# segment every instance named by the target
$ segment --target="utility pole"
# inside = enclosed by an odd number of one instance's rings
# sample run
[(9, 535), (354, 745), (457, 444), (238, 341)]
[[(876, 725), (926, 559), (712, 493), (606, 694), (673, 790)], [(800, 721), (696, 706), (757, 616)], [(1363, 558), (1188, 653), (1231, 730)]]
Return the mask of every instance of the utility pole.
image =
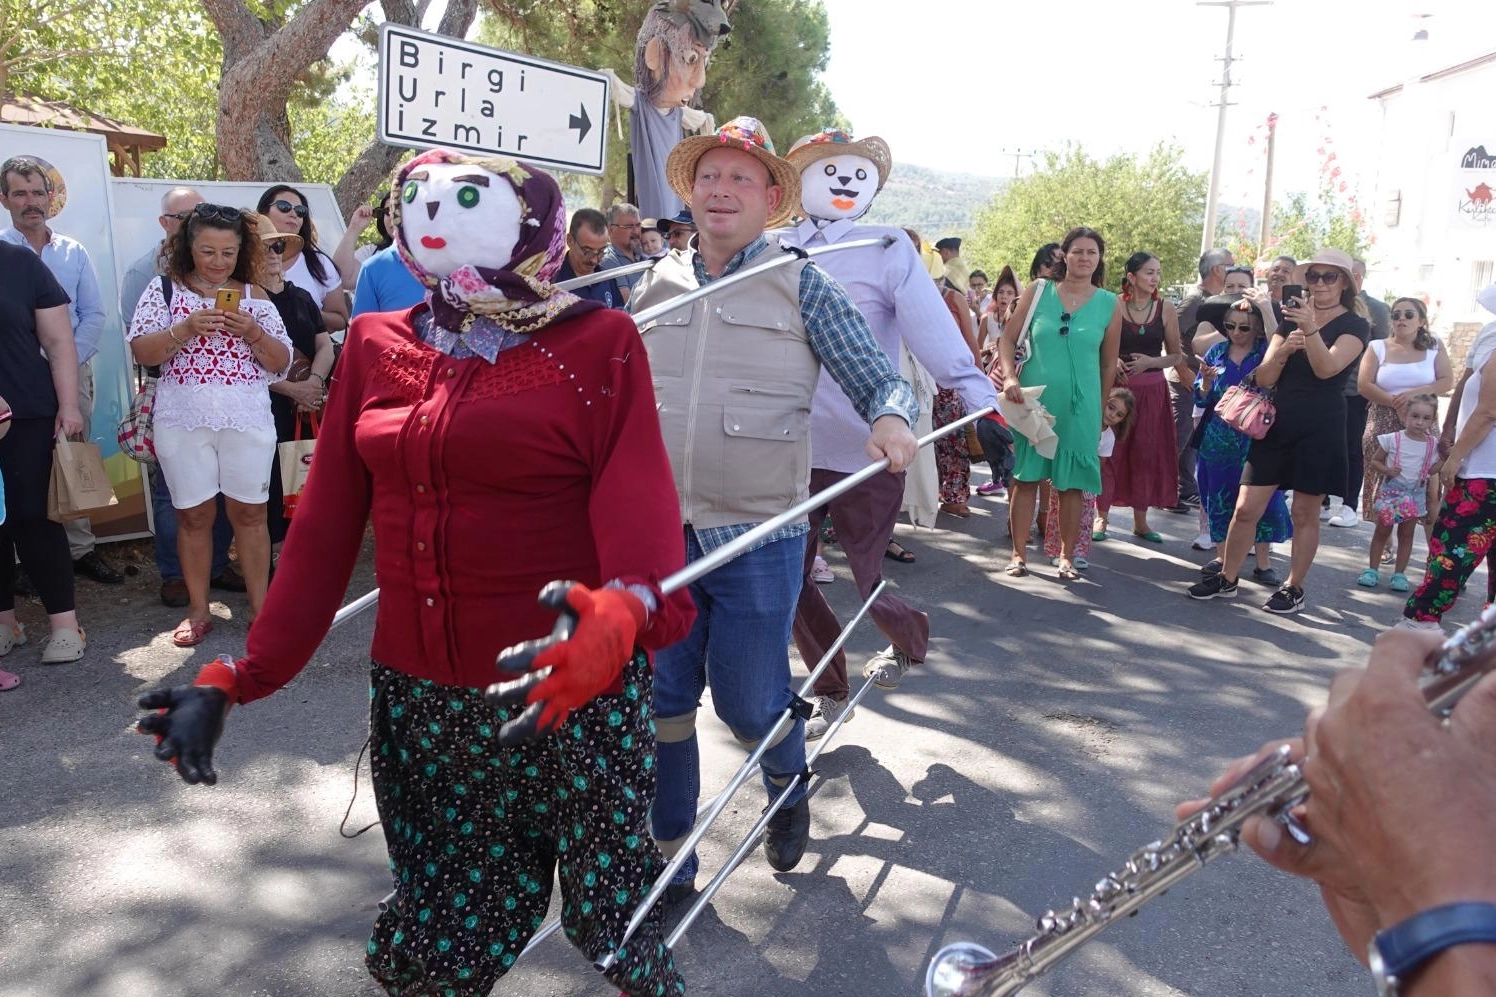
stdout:
[(1273, 199), (1273, 175), (1275, 148), (1276, 126), (1279, 117), (1274, 113), (1270, 113), (1267, 119), (1267, 133), (1266, 162), (1264, 184), (1264, 197), (1261, 221), (1259, 244), (1259, 253), (1264, 255), (1267, 253), (1271, 230)]
[(1032, 161), (1038, 154), (1038, 150), (1025, 151), (1021, 149), (1007, 150), (1009, 149), (1002, 149), (999, 154), (1002, 158), (1006, 158), (1010, 157), (1014, 159), (1014, 165), (1013, 178), (1018, 179), (1020, 171), (1020, 164), (1022, 160), (1027, 159)]
[(1242, 7), (1271, 5), (1271, 0), (1205, 0), (1195, 5), (1225, 7), (1228, 11), (1228, 23), (1225, 53), (1220, 60), (1223, 65), (1220, 87), (1219, 108), (1213, 163), (1210, 177), (1206, 213), (1203, 226), (1201, 249), (1202, 255), (1213, 247), (1214, 243), (1227, 110), (1230, 105), (1229, 90), (1233, 86), (1231, 72), (1235, 58), (1233, 53), (1234, 33), (1237, 9)]

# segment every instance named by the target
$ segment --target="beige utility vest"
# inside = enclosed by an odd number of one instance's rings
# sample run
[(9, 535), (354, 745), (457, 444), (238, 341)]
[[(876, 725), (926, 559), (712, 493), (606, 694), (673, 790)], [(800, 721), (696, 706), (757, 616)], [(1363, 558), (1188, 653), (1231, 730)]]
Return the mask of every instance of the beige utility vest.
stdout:
[[(709, 294), (668, 313), (640, 329), (649, 357), (662, 433), (670, 455), (683, 521), (699, 529), (766, 521), (808, 496), (810, 465), (809, 412), (820, 369), (800, 315), (799, 290), (801, 271), (809, 262), (801, 258), (765, 274)], [(649, 270), (631, 295), (630, 309), (637, 312), (697, 288), (691, 251), (675, 250)], [(744, 265), (750, 267), (776, 258), (783, 249), (769, 236), (769, 248)]]

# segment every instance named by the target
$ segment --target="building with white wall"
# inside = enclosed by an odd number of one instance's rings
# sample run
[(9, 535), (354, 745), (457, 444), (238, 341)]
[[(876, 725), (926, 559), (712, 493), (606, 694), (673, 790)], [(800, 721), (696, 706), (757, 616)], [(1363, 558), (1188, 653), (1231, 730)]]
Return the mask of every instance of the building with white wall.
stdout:
[(1453, 357), (1461, 359), (1468, 337), (1492, 317), (1476, 304), (1475, 293), (1496, 281), (1496, 98), (1496, 50), (1472, 58), (1430, 70), (1370, 95), (1382, 111), (1374, 196), (1368, 205), (1375, 242), (1371, 255), (1368, 290), (1420, 296), (1430, 304), (1437, 332), (1450, 337)]

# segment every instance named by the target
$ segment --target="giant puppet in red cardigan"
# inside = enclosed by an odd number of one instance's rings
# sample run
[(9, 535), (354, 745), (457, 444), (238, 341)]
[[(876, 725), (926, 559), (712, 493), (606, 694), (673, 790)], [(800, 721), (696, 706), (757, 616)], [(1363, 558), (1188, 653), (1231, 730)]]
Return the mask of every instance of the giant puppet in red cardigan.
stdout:
[[(250, 629), (244, 658), (213, 661), (189, 684), (145, 694), (140, 725), (187, 783), (216, 783), (213, 752), (231, 706), (265, 697), (291, 680), (311, 657), (343, 599), (368, 521), (373, 522), (380, 600), (371, 656), (371, 758), (396, 891), (368, 941), (366, 966), (390, 995), (487, 995), (543, 921), (558, 866), (567, 934), (590, 961), (607, 956), (662, 865), (646, 823), (655, 780), (649, 651), (679, 639), (693, 622), (689, 597), (662, 595), (658, 581), (684, 563), (683, 536), (668, 457), (659, 431), (646, 352), (630, 319), (551, 286), (564, 252), (564, 209), (555, 181), (529, 165), (436, 150), (397, 170), (392, 204), (401, 255), (429, 291), (426, 301), (405, 312), (364, 315), (354, 321), (330, 391), (315, 460), (263, 611)], [(620, 952), (607, 976), (629, 996), (685, 993), (656, 921), (649, 922)], [(548, 638), (560, 610), (568, 623)]]

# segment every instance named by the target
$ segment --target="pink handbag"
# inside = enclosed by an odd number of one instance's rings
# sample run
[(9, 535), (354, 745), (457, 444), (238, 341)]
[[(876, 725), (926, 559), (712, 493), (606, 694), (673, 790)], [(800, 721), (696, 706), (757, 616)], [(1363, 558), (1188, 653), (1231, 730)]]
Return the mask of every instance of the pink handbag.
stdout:
[(1267, 390), (1257, 387), (1250, 377), (1242, 382), (1227, 389), (1215, 407), (1215, 413), (1228, 425), (1255, 440), (1261, 440), (1268, 432), (1276, 419), (1276, 409)]

